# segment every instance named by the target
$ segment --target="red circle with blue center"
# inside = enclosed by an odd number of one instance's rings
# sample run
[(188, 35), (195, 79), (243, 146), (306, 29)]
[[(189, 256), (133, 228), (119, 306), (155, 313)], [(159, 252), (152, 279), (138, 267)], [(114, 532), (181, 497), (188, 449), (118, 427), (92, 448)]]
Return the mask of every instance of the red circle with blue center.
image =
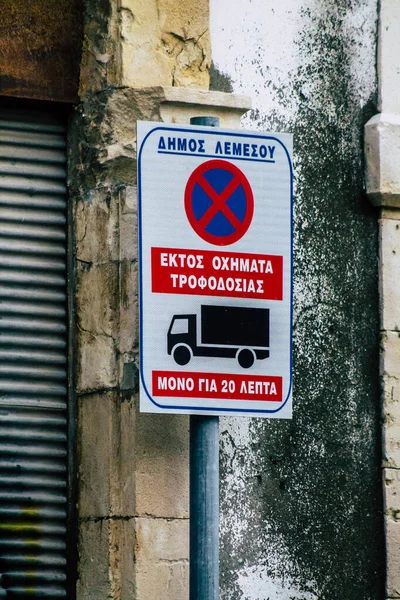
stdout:
[(246, 177), (240, 169), (228, 161), (217, 159), (204, 162), (195, 169), (189, 178), (186, 186), (184, 199), (186, 215), (194, 231), (204, 240), (214, 245), (223, 246), (232, 244), (242, 238), (247, 231), (252, 221), (254, 210), (254, 201), (251, 187)]

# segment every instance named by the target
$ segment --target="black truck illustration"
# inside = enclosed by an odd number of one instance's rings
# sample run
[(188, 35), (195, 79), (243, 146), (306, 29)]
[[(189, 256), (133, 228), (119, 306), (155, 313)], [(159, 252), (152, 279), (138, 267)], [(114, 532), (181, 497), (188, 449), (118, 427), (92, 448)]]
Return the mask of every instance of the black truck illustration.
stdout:
[(174, 315), (168, 330), (167, 339), (168, 354), (173, 356), (176, 363), (182, 366), (188, 364), (193, 356), (214, 357), (237, 358), (239, 365), (243, 368), (250, 368), (256, 359), (264, 359), (269, 357), (269, 309), (263, 308), (250, 308), (230, 306), (201, 305), (200, 326), (201, 335), (198, 337), (198, 316), (194, 314), (182, 314)]

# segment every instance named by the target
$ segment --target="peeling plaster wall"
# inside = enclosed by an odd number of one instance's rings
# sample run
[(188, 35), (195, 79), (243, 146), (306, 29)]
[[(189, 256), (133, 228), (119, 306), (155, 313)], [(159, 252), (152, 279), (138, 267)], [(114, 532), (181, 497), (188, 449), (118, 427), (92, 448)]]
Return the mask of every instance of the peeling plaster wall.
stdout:
[(186, 600), (188, 584), (189, 486), (188, 475), (188, 419), (184, 416), (138, 414), (137, 224), (136, 155), (136, 120), (161, 120), (162, 87), (145, 90), (113, 89), (87, 98), (76, 110), (70, 125), (69, 164), (69, 185), (72, 220), (75, 296), (74, 354), (76, 363), (78, 495), (78, 567), (77, 600), (145, 600)]
[(295, 145), (294, 416), (292, 421), (269, 421), (229, 418), (221, 419), (222, 472), (221, 573), (221, 600), (372, 600), (384, 598), (384, 558), (380, 456), (380, 422), (378, 360), (377, 216), (364, 195), (362, 145), (363, 125), (376, 111), (376, 54), (377, 0), (242, 0), (210, 0), (212, 52), (211, 88), (252, 95), (255, 109), (242, 121), (245, 128), (294, 132)]
[(174, 0), (121, 0), (120, 18), (121, 22), (121, 62), (123, 73), (122, 81), (123, 85), (138, 87), (155, 85), (199, 87), (208, 87), (209, 81), (208, 71), (210, 51), (209, 28), (209, 16), (206, 4), (197, 0), (183, 0), (178, 3)]
[(209, 88), (210, 42), (208, 0), (182, 0), (178, 3), (173, 0), (84, 0), (84, 38), (80, 88), (79, 93), (81, 99), (110, 87), (140, 87), (165, 86)]
[[(189, 532), (188, 417), (138, 414), (137, 212), (136, 165), (136, 120), (160, 121), (185, 104), (177, 93), (179, 102), (168, 102), (163, 86), (208, 88), (210, 53), (208, 22), (208, 0), (185, 0), (178, 6), (174, 0), (84, 0), (84, 42), (80, 78), (80, 101), (70, 121), (69, 142), (69, 189), (71, 212), (71, 276), (74, 289), (74, 308), (72, 332), (77, 412), (78, 564), (77, 600), (145, 600), (185, 600), (188, 595), (188, 536)], [(193, 105), (199, 92), (195, 90), (191, 101)]]

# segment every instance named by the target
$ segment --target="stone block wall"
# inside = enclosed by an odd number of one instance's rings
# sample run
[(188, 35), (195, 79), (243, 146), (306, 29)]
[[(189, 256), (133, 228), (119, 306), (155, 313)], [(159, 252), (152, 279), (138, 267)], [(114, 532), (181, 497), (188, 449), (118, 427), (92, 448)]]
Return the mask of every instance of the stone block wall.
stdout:
[(76, 386), (78, 409), (78, 475), (79, 557), (78, 600), (128, 599), (163, 600), (186, 600), (188, 593), (189, 442), (187, 417), (176, 415), (145, 415), (138, 412), (138, 342), (136, 131), (137, 119), (188, 123), (191, 116), (212, 114), (219, 117), (223, 126), (238, 124), (239, 117), (250, 107), (249, 100), (225, 94), (161, 87), (135, 89), (126, 87), (88, 96), (77, 109), (70, 128), (70, 190), (73, 218), (74, 273), (76, 326), (75, 331)]
[(69, 185), (72, 214), (73, 277), (75, 322), (73, 351), (76, 368), (79, 550), (77, 592), (78, 600), (126, 600), (134, 598), (150, 600), (182, 600), (188, 597), (188, 418), (182, 417), (140, 415), (138, 409), (137, 200), (136, 187), (136, 120), (161, 120), (162, 89), (142, 87), (165, 85), (207, 87), (210, 56), (207, 1), (186, 0), (180, 6), (168, 0), (141, 2), (130, 0), (85, 0), (84, 5), (84, 43), (81, 69), (80, 100), (70, 123)]

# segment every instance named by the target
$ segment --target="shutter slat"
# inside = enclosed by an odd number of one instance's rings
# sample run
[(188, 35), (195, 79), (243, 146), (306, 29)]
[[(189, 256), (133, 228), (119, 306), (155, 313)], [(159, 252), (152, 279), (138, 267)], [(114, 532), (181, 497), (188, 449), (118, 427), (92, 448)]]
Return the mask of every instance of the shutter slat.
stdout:
[(67, 429), (67, 388), (66, 245), (66, 158), (65, 127), (50, 115), (32, 111), (15, 111), (2, 109), (0, 113), (0, 596), (24, 600), (28, 597), (43, 598), (66, 598)]

